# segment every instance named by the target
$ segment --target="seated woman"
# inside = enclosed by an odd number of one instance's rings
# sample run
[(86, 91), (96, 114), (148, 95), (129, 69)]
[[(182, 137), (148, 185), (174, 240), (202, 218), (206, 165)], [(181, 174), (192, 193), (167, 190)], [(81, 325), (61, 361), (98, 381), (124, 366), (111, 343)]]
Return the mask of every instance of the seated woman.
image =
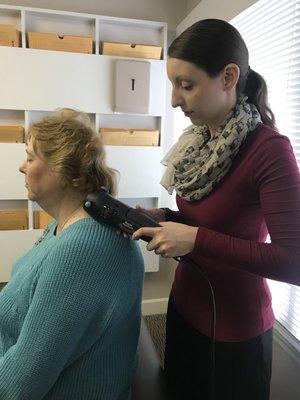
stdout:
[(130, 398), (130, 388), (136, 367), (136, 355), (140, 324), (140, 309), (144, 267), (140, 252), (133, 241), (127, 240), (110, 227), (96, 222), (82, 208), (86, 194), (105, 185), (112, 194), (115, 190), (115, 172), (106, 166), (104, 150), (97, 136), (84, 120), (85, 115), (71, 110), (62, 110), (53, 116), (49, 116), (31, 126), (27, 135), (27, 159), (19, 169), (24, 174), (29, 199), (35, 201), (54, 218), (42, 237), (28, 252), (15, 263), (11, 279), (0, 295), (0, 400), (37, 400), (41, 399), (66, 400), (126, 400)]

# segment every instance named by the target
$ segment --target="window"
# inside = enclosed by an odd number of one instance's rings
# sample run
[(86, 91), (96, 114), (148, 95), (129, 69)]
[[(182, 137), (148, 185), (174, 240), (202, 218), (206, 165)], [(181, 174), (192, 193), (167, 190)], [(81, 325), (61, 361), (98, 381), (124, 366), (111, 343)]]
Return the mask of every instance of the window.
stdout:
[[(276, 123), (280, 132), (289, 137), (293, 146), (297, 161), (300, 167), (300, 0), (260, 0), (232, 20), (231, 23), (239, 30), (247, 45), (250, 57), (250, 66), (265, 78), (269, 89), (269, 102), (276, 118)], [(300, 342), (300, 287), (273, 281), (268, 281), (273, 297), (273, 306), (276, 319)]]

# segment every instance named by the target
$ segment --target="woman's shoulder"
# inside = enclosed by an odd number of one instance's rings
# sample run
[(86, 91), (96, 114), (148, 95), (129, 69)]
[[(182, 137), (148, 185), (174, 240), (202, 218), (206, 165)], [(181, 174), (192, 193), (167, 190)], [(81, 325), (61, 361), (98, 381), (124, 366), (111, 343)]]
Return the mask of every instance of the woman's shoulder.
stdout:
[(250, 135), (250, 137), (253, 136), (253, 140), (256, 145), (261, 145), (266, 144), (269, 142), (277, 142), (290, 144), (290, 141), (288, 137), (274, 129), (264, 124), (259, 124), (257, 128)]
[(71, 225), (63, 231), (57, 239), (63, 243), (68, 243), (69, 246), (71, 243), (78, 244), (84, 244), (89, 247), (92, 246), (103, 246), (103, 242), (108, 246), (117, 244), (119, 246), (123, 244), (128, 244), (129, 241), (125, 239), (122, 235), (118, 235), (116, 229), (106, 224), (97, 222), (97, 221), (90, 217), (79, 220)]
[(90, 218), (86, 218), (78, 221), (68, 227), (58, 235), (49, 251), (48, 255), (43, 264), (42, 272), (47, 272), (59, 277), (63, 268), (63, 273), (69, 276), (94, 276), (94, 280), (104, 279), (105, 276), (111, 276), (113, 280), (117, 280), (124, 282), (130, 276), (133, 266), (138, 272), (139, 276), (143, 276), (144, 267), (143, 260), (140, 251), (135, 242), (117, 234), (116, 230), (109, 226), (101, 224)]
[(278, 173), (295, 174), (296, 177), (299, 173), (294, 151), (291, 143), (288, 137), (267, 126), (261, 124), (253, 134), (254, 134), (250, 148), (248, 160), (249, 159), (253, 168), (248, 170), (253, 170), (254, 178), (260, 180), (264, 177), (269, 177), (272, 175), (274, 179)]
[(62, 231), (57, 238), (63, 242), (84, 242), (89, 243), (100, 240), (104, 240), (112, 235), (117, 232), (109, 226), (103, 223), (99, 223), (91, 217), (86, 217), (88, 218), (83, 218), (77, 221)]
[(253, 160), (259, 160), (260, 162), (267, 159), (274, 160), (277, 156), (281, 156), (285, 153), (287, 157), (293, 156), (293, 151), (291, 143), (288, 137), (281, 133), (275, 130), (270, 127), (263, 124), (259, 124), (259, 126), (252, 132), (250, 132), (245, 143), (245, 147), (243, 151), (245, 155), (249, 157)]
[(140, 253), (136, 242), (129, 239), (124, 238), (123, 235), (117, 234), (117, 230), (108, 225), (103, 223), (99, 223), (91, 218), (85, 218), (76, 222), (64, 230), (57, 238), (57, 245), (55, 251), (57, 253), (66, 253), (70, 257), (74, 258), (78, 257), (82, 258), (86, 257), (99, 259), (99, 257), (109, 258), (113, 256), (115, 259), (127, 257), (132, 257), (136, 259), (140, 258)]

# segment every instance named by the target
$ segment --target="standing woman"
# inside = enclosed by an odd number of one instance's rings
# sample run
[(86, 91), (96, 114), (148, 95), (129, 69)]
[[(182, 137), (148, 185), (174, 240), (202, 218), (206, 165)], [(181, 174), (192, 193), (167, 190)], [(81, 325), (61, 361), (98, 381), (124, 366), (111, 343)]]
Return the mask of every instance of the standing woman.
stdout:
[[(137, 239), (144, 235), (153, 237), (147, 248), (165, 257), (188, 255), (206, 271), (214, 289), (216, 304), (216, 353), (215, 400), (269, 400), (272, 357), (272, 329), (274, 322), (270, 292), (265, 278), (300, 284), (300, 183), (299, 172), (289, 140), (276, 131), (273, 113), (267, 105), (267, 90), (265, 80), (249, 66), (247, 48), (239, 32), (227, 22), (214, 19), (198, 21), (175, 39), (168, 50), (167, 73), (173, 87), (172, 106), (179, 107), (193, 121), (162, 161), (167, 167), (161, 183), (171, 194), (175, 188), (179, 212), (168, 210), (145, 210), (162, 224), (162, 228), (140, 228), (132, 238)], [(178, 264), (168, 306), (165, 369), (167, 379), (175, 399), (209, 399), (210, 355), (210, 341), (212, 312), (211, 297), (207, 283), (195, 268), (183, 261)], [(265, 243), (268, 233), (272, 243)]]

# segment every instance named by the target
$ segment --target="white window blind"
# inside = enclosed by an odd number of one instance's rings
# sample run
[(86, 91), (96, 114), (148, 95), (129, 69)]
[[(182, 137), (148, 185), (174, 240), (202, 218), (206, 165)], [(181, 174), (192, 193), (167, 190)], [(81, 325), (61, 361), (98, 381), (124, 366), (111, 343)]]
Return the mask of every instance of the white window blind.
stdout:
[[(289, 137), (293, 146), (297, 161), (300, 167), (300, 0), (260, 0), (232, 20), (231, 22), (239, 31), (243, 37), (248, 47), (250, 67), (262, 75), (267, 82), (269, 93), (269, 103), (275, 115), (277, 127), (281, 133)], [(299, 341), (300, 337), (300, 287), (273, 281), (268, 281), (273, 299), (273, 306), (277, 320)]]

